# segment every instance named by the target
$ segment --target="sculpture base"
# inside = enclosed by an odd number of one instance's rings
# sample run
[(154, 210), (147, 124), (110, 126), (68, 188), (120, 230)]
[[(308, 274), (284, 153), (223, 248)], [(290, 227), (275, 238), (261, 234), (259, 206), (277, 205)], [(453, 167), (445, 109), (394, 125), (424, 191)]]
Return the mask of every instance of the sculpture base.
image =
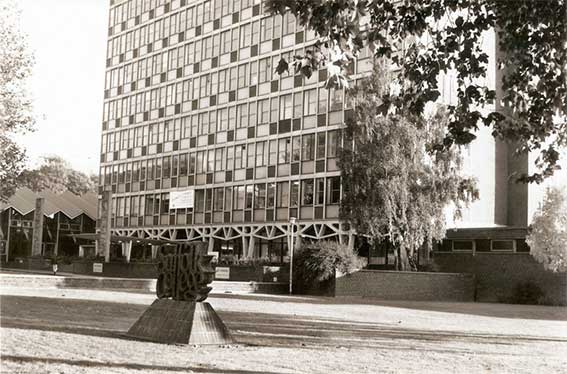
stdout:
[(126, 335), (132, 338), (167, 344), (214, 345), (230, 344), (234, 342), (227, 328), (209, 303), (201, 302), (180, 301), (169, 299), (156, 299), (152, 304), (134, 324), (128, 331)]

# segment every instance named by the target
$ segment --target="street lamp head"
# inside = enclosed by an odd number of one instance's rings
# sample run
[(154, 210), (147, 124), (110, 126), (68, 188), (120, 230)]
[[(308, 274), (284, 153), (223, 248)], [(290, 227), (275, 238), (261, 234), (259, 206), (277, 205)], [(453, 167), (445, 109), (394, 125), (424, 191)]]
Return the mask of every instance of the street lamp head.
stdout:
[(290, 216), (289, 221), (292, 225), (295, 224), (296, 220), (296, 217), (291, 217)]

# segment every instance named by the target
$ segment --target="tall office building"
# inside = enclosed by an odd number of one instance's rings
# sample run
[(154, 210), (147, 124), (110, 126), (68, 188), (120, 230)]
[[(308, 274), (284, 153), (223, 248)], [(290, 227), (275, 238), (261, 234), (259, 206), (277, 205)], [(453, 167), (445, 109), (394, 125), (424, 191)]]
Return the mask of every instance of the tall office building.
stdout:
[[(210, 250), (219, 252), (220, 256), (269, 258), (273, 262), (286, 261), (291, 217), (297, 217), (295, 230), (303, 238), (321, 239), (326, 238), (349, 242), (349, 230), (338, 220), (341, 189), (337, 157), (343, 119), (349, 113), (343, 90), (325, 90), (326, 69), (319, 69), (308, 79), (290, 73), (276, 74), (275, 69), (280, 58), (304, 53), (315, 41), (314, 34), (299, 27), (293, 16), (270, 16), (265, 13), (260, 0), (210, 0), (206, 1), (164, 0), (113, 0), (110, 7), (110, 13), (101, 156), (101, 189), (112, 190), (112, 232), (117, 235), (141, 238), (209, 241)], [(361, 56), (354, 69), (370, 69), (369, 57)]]
[[(286, 261), (292, 216), (298, 219), (294, 230), (304, 239), (332, 239), (353, 245), (354, 240), (347, 227), (338, 220), (341, 194), (340, 172), (337, 165), (337, 149), (340, 145), (342, 124), (351, 111), (342, 89), (325, 89), (326, 69), (321, 68), (308, 79), (292, 73), (276, 74), (275, 69), (280, 59), (304, 54), (315, 42), (315, 35), (299, 26), (292, 15), (272, 16), (265, 14), (261, 0), (111, 0), (101, 158), (101, 190), (112, 190), (112, 232), (122, 237), (175, 240), (207, 240), (211, 251), (219, 252), (221, 257), (262, 257), (274, 262)], [(511, 146), (493, 139), (488, 128), (467, 149), (466, 171), (478, 178), (481, 198), (464, 213), (465, 220), (451, 226), (493, 228), (509, 226), (525, 228), (509, 239), (523, 239), (528, 218), (527, 187), (515, 184), (509, 177), (516, 171), (527, 171), (527, 157), (514, 158)], [(501, 95), (495, 57), (498, 53), (495, 33), (486, 33), (485, 46), (491, 58), (486, 81)], [(350, 69), (354, 77), (372, 69), (371, 57), (364, 49)], [(454, 76), (441, 76), (442, 101), (455, 101)], [(388, 254), (375, 253), (376, 261), (380, 265), (388, 262)]]

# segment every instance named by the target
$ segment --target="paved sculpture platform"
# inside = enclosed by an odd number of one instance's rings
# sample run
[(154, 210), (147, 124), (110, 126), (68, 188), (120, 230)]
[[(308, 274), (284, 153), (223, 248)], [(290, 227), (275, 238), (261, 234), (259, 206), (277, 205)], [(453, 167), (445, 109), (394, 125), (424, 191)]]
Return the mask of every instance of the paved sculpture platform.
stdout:
[(213, 256), (208, 254), (205, 242), (177, 244), (173, 247), (170, 243), (165, 249), (165, 253), (160, 250), (159, 261), (157, 266), (158, 274), (156, 288), (157, 298), (128, 331), (127, 336), (160, 343), (173, 344), (189, 344), (200, 345), (211, 344), (218, 345), (231, 344), (233, 340), (227, 328), (211, 306), (204, 302), (212, 288), (208, 285), (213, 281), (215, 270), (209, 265)]
[(129, 330), (127, 336), (138, 339), (168, 344), (215, 345), (232, 344), (233, 340), (227, 328), (209, 303), (203, 302), (182, 301), (169, 299), (157, 299), (152, 304)]

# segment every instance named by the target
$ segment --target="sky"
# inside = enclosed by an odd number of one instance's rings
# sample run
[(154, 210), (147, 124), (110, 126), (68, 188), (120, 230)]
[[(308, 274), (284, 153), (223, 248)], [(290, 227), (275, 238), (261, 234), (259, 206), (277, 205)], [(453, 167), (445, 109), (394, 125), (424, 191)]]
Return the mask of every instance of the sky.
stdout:
[(68, 161), (75, 169), (89, 173), (98, 173), (102, 115), (109, 0), (16, 0), (22, 12), (21, 29), (27, 36), (29, 48), (34, 55), (35, 63), (29, 85), (37, 120), (35, 132), (21, 136), (18, 141), (26, 148), (30, 166), (36, 166), (44, 155), (58, 155)]

